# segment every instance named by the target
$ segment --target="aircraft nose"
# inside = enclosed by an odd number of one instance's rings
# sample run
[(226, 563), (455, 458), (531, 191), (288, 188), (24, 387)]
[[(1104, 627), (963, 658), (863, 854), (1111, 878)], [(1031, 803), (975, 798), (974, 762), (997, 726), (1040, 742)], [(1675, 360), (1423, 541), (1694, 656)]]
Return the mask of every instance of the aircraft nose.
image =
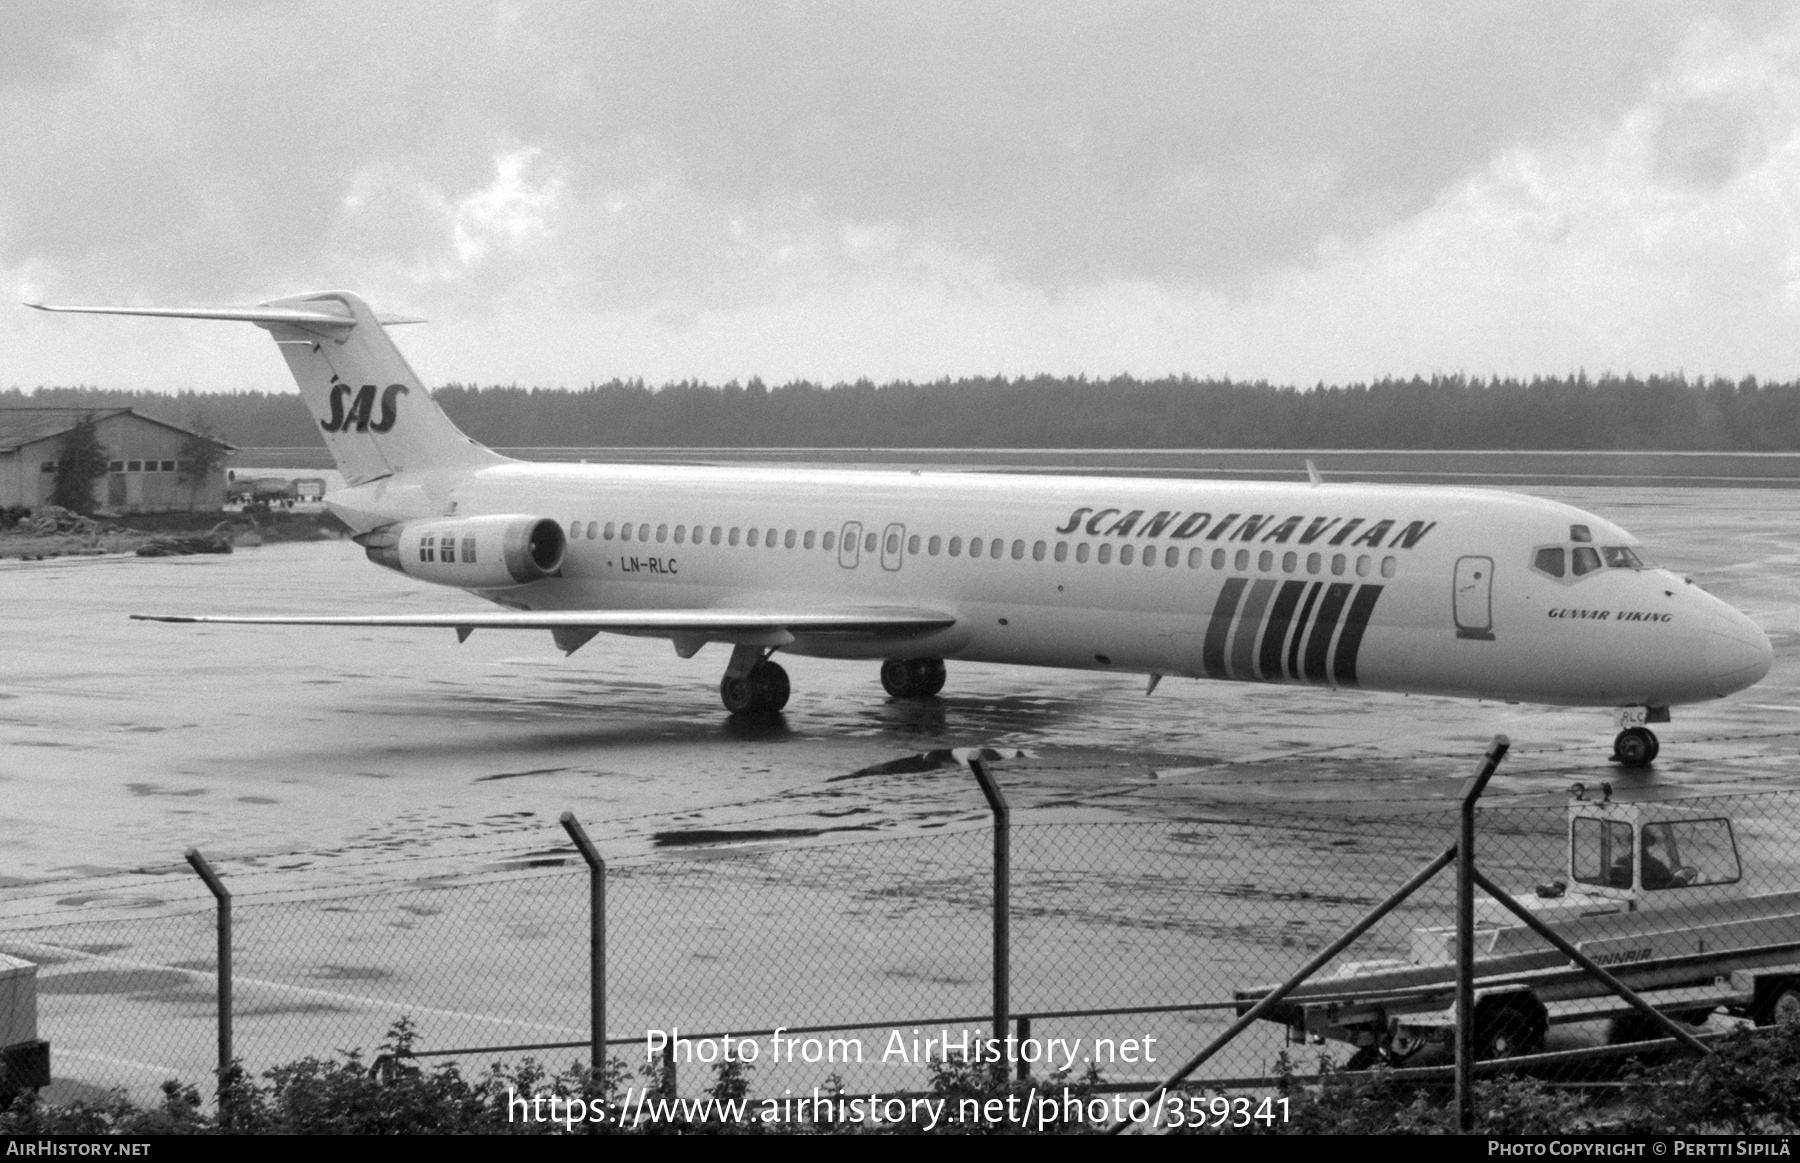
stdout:
[(1766, 634), (1743, 614), (1733, 610), (1727, 615), (1717, 618), (1709, 629), (1704, 649), (1704, 661), (1707, 673), (1721, 695), (1746, 688), (1761, 680), (1771, 668), (1773, 655), (1772, 645)]

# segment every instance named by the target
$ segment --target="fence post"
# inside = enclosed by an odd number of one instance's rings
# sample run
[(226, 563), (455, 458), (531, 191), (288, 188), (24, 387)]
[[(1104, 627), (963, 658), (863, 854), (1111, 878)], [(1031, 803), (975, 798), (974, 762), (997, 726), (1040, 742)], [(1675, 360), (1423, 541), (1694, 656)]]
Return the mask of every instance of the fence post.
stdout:
[(1460, 826), (1457, 850), (1457, 929), (1455, 1091), (1459, 1132), (1468, 1133), (1473, 1127), (1474, 918), (1473, 897), (1475, 885), (1475, 805), (1511, 745), (1506, 735), (1496, 735), (1487, 749), (1480, 768), (1463, 788), (1460, 805)]
[(590, 988), (591, 1064), (597, 1080), (605, 1069), (606, 1023), (606, 881), (604, 861), (573, 812), (564, 811), (559, 820), (588, 866), (590, 873)]
[[(1009, 1033), (1010, 859), (1010, 810), (1004, 795), (989, 771), (979, 748), (958, 753), (976, 777), (994, 817), (993, 868), (993, 1036), (1003, 1048)], [(997, 1065), (996, 1075), (1001, 1078), (1005, 1076), (1004, 1061)]]
[(216, 941), (218, 1092), (222, 1106), (233, 1062), (232, 997), (232, 940), (231, 895), (208, 861), (193, 847), (184, 852), (185, 857), (217, 900)]

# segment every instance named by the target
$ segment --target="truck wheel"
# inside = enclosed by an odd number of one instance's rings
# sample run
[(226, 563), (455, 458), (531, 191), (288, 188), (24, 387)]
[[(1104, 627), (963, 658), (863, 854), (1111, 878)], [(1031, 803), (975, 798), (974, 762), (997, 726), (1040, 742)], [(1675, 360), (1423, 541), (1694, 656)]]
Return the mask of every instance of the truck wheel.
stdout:
[(1522, 998), (1507, 997), (1488, 999), (1476, 1008), (1474, 1023), (1474, 1049), (1476, 1060), (1510, 1058), (1536, 1053), (1542, 1047), (1548, 1024), (1548, 1015), (1542, 1004), (1534, 998), (1527, 996)]
[(1753, 1020), (1760, 1026), (1776, 1026), (1800, 1023), (1800, 985), (1789, 983), (1772, 990), (1758, 1006)]

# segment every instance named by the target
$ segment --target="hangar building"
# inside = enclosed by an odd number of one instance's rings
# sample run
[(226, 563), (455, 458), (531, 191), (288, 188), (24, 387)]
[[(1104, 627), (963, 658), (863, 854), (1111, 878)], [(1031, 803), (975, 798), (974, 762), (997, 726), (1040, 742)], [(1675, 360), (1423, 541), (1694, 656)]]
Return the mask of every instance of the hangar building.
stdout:
[(226, 472), (221, 463), (201, 480), (188, 480), (192, 442), (203, 441), (216, 447), (226, 456), (235, 451), (231, 445), (125, 408), (108, 409), (0, 407), (0, 508), (48, 504), (54, 485), (56, 463), (64, 436), (86, 417), (94, 421), (99, 441), (108, 453), (110, 473), (94, 487), (94, 507), (117, 514), (174, 510), (219, 510), (225, 502)]

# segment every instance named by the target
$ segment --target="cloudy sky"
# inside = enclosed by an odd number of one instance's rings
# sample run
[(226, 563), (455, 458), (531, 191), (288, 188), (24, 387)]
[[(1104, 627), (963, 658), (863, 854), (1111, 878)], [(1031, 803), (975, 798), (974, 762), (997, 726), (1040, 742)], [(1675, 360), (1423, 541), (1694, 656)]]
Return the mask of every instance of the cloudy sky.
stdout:
[[(8, 0), (0, 10), (0, 273), (14, 300), (218, 306), (337, 286), (433, 322), (397, 334), (425, 380), (580, 385), (593, 380), (930, 378), (966, 374), (1184, 372), (1307, 384), (1440, 371), (1513, 374), (1622, 371), (1800, 378), (1800, 6), (1790, 4), (1309, 2), (707, 3), (92, 3)], [(57, 317), (0, 309), (0, 386), (83, 382), (123, 388), (286, 389), (274, 345), (249, 325)]]

